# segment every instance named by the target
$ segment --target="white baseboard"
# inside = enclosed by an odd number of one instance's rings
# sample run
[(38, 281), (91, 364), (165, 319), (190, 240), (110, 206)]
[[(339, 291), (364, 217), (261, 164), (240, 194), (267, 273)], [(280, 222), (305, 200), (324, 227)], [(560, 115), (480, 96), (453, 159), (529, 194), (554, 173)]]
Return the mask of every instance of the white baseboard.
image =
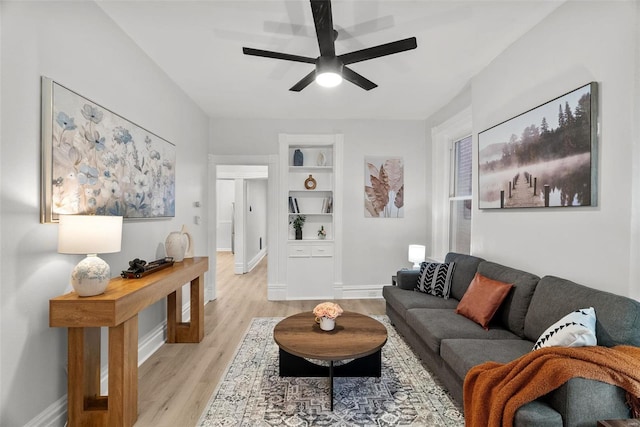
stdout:
[(24, 425), (24, 427), (64, 427), (67, 421), (67, 395), (65, 395), (52, 404), (34, 418)]
[(287, 293), (286, 286), (281, 284), (268, 284), (268, 301), (283, 301), (287, 299)]
[(331, 297), (316, 296), (312, 297), (296, 297), (292, 298), (288, 296), (286, 285), (280, 284), (268, 284), (268, 300), (273, 301), (296, 300), (331, 299), (375, 299), (382, 298), (382, 288), (387, 284), (356, 285), (348, 286), (341, 283), (335, 283), (333, 289), (333, 296)]
[(263, 247), (263, 249), (259, 251), (253, 259), (249, 261), (248, 266), (248, 270), (249, 272), (253, 270), (261, 260), (265, 257), (267, 253), (267, 249)]
[(369, 299), (382, 298), (382, 287), (386, 285), (378, 284), (371, 285), (347, 286), (342, 286), (342, 299)]
[[(67, 420), (67, 395), (65, 395), (52, 404), (26, 424), (25, 427), (64, 427)], [(138, 341), (138, 366), (142, 365), (154, 353), (166, 342), (166, 334), (167, 324), (165, 320)], [(108, 373), (105, 365), (101, 369), (101, 393), (106, 394), (108, 391)], [(184, 323), (190, 320), (190, 303), (183, 304), (182, 316)]]

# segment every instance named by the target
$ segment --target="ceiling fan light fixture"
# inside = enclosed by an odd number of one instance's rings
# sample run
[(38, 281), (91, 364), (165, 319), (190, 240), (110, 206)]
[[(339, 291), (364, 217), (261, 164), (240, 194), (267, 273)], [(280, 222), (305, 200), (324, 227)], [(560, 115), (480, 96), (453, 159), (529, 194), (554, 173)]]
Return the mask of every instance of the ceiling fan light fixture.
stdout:
[(316, 75), (316, 81), (320, 86), (328, 88), (338, 86), (342, 81), (342, 77), (340, 74), (333, 72), (324, 72)]
[(323, 57), (319, 57), (316, 64), (316, 76), (315, 80), (321, 87), (334, 87), (339, 85), (342, 81), (342, 73), (343, 63), (336, 57), (329, 58)]

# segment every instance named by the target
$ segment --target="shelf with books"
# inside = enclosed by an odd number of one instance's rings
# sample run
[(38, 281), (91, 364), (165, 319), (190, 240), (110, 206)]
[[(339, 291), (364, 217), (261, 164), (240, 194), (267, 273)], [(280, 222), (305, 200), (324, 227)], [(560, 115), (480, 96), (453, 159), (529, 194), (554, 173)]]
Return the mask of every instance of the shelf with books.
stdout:
[(298, 213), (306, 213), (329, 214), (333, 213), (333, 198), (332, 193), (321, 194), (317, 193), (312, 195), (308, 194), (299, 194), (295, 192), (289, 192), (288, 205), (288, 212), (293, 214)]

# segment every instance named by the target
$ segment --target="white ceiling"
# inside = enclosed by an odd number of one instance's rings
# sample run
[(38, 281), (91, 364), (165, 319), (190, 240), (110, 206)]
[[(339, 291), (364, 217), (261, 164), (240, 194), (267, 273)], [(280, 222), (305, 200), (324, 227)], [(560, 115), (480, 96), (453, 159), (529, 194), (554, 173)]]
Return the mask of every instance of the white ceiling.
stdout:
[(348, 82), (330, 90), (313, 83), (301, 92), (290, 92), (289, 88), (313, 69), (314, 65), (242, 55), (242, 46), (312, 57), (319, 55), (309, 0), (286, 1), (282, 0), (120, 1), (105, 0), (98, 4), (148, 56), (212, 118), (425, 119), (460, 92), (475, 74), (492, 61), (496, 56), (560, 5), (565, 0), (485, 0), (465, 1), (333, 0), (332, 5), (334, 26), (339, 32), (335, 53), (341, 54), (413, 36), (417, 38), (417, 49), (350, 65), (352, 69), (380, 86), (368, 92)]

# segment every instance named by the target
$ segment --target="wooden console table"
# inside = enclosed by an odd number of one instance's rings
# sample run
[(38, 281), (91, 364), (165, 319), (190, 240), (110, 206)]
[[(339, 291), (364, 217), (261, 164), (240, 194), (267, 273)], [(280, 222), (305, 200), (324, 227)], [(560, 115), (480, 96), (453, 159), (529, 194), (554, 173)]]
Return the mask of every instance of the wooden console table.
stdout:
[[(104, 294), (90, 297), (80, 297), (74, 292), (51, 299), (49, 306), (50, 327), (68, 327), (68, 414), (69, 426), (132, 426), (137, 419), (138, 395), (138, 312), (167, 296), (167, 343), (198, 343), (204, 338), (204, 274), (208, 269), (208, 257), (196, 257), (179, 263), (139, 279), (113, 278)], [(109, 327), (108, 367), (108, 396), (100, 396), (100, 327)], [(190, 281), (190, 322), (182, 322), (182, 286)]]

